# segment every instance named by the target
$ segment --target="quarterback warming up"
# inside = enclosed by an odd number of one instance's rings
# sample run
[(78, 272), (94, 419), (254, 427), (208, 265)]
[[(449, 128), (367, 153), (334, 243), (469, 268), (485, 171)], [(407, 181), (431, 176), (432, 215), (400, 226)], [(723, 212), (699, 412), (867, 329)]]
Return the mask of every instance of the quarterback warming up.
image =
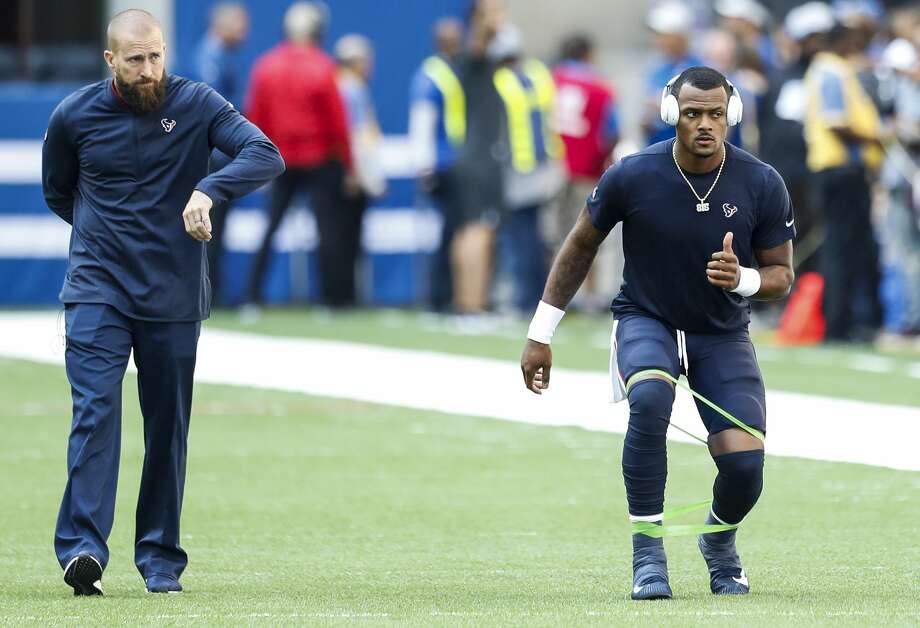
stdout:
[(566, 307), (585, 278), (600, 244), (616, 223), (622, 223), (625, 264), (623, 284), (611, 307), (613, 314), (611, 381), (615, 400), (629, 399), (630, 416), (621, 459), (630, 519), (634, 523), (632, 599), (640, 600), (672, 597), (662, 536), (649, 532), (662, 523), (667, 470), (666, 437), (678, 376), (685, 375), (692, 389), (722, 411), (697, 399), (697, 408), (708, 433), (708, 449), (717, 467), (708, 522), (717, 530), (700, 534), (698, 544), (709, 570), (711, 591), (715, 594), (747, 594), (749, 582), (735, 547), (736, 528), (757, 502), (763, 486), (763, 436), (766, 426), (764, 385), (749, 335), (750, 299), (773, 300), (787, 296), (793, 280), (792, 241), (795, 235), (793, 209), (783, 181), (773, 168), (724, 140), (728, 129), (742, 120), (742, 100), (733, 86), (721, 73), (706, 67), (692, 67), (669, 81), (662, 92), (661, 119), (676, 128), (676, 138), (662, 141), (619, 161), (602, 176), (555, 260), (529, 331), (521, 362), (525, 386), (538, 395), (549, 386), (552, 361), (550, 341)]

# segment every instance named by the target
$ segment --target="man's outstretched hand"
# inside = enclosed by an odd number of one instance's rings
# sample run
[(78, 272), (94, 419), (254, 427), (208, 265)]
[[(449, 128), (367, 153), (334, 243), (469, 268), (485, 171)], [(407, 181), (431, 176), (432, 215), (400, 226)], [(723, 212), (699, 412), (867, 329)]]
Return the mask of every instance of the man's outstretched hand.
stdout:
[(730, 291), (738, 287), (740, 278), (739, 262), (732, 249), (733, 232), (727, 232), (723, 240), (723, 249), (712, 254), (711, 260), (707, 265), (707, 279), (709, 283), (725, 290)]
[(542, 391), (548, 388), (550, 379), (550, 371), (552, 363), (552, 353), (550, 345), (541, 343), (528, 339), (521, 358), (521, 368), (524, 379), (525, 387), (536, 394), (542, 394)]

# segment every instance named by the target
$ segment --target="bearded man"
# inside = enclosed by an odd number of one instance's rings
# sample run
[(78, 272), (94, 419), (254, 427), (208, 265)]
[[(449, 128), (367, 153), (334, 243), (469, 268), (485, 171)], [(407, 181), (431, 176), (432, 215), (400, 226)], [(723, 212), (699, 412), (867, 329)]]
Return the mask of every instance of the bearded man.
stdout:
[[(101, 577), (110, 556), (107, 541), (113, 522), (120, 447), (121, 387), (129, 356), (134, 351), (146, 451), (136, 515), (135, 562), (149, 592), (181, 592), (179, 579), (188, 561), (179, 536), (194, 369), (201, 321), (209, 316), (210, 300), (205, 244), (211, 237), (210, 208), (256, 189), (282, 172), (285, 166), (276, 147), (209, 86), (165, 73), (166, 50), (161, 26), (152, 15), (139, 9), (117, 13), (108, 26), (105, 59), (113, 77), (80, 89), (62, 101), (51, 116), (43, 147), (43, 191), (48, 206), (72, 227), (69, 264), (60, 298), (65, 307), (66, 335), (65, 363), (73, 399), (73, 418), (68, 450), (68, 480), (57, 522), (54, 550), (75, 595), (102, 595)], [(208, 176), (208, 157), (214, 147), (233, 157), (231, 164)]]

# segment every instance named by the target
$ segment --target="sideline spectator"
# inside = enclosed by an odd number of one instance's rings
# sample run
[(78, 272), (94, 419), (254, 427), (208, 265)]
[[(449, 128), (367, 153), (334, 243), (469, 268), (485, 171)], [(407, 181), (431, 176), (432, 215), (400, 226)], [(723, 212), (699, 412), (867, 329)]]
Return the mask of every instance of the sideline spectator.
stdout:
[[(209, 30), (195, 52), (194, 65), (190, 73), (192, 79), (208, 83), (212, 87), (235, 107), (241, 107), (242, 96), (238, 49), (247, 39), (250, 23), (249, 14), (243, 5), (238, 2), (221, 2), (211, 10)], [(212, 238), (207, 247), (208, 269), (214, 301), (220, 303), (222, 299), (221, 257), (223, 252), (226, 219), (231, 207), (224, 204), (215, 204), (210, 213), (212, 225)], [(210, 171), (215, 172), (227, 164), (231, 158), (216, 150), (210, 160)]]
[[(882, 58), (883, 69), (892, 73), (894, 104), (893, 130), (894, 136), (888, 145), (888, 153), (882, 173), (882, 182), (888, 193), (889, 199), (886, 226), (887, 243), (890, 247), (885, 256), (901, 270), (904, 289), (905, 314), (899, 332), (905, 336), (913, 337), (920, 336), (920, 58), (916, 44), (906, 38), (897, 38), (888, 45)], [(920, 12), (914, 11), (912, 31), (920, 40)]]
[(500, 259), (506, 260), (513, 282), (513, 306), (520, 313), (530, 312), (540, 300), (548, 267), (546, 250), (539, 228), (540, 209), (558, 193), (563, 180), (559, 160), (563, 149), (560, 139), (552, 128), (555, 87), (552, 74), (537, 58), (524, 58), (520, 30), (507, 23), (490, 44), (489, 55), (499, 64), (494, 73), (494, 85), (505, 106), (505, 124), (502, 135), (504, 205), (506, 210), (501, 216), (499, 236)]
[[(594, 66), (596, 45), (587, 35), (578, 33), (566, 38), (561, 45), (560, 63), (552, 70), (556, 86), (556, 129), (564, 144), (567, 179), (552, 213), (549, 217), (547, 230), (554, 255), (558, 251), (598, 180), (611, 160), (611, 156), (619, 138), (619, 128), (616, 97), (613, 87)], [(602, 245), (599, 254), (599, 262), (594, 264), (573, 302), (575, 306), (591, 311), (606, 311), (622, 280), (623, 259), (622, 244), (622, 225), (616, 225)]]
[(441, 215), (442, 223), (438, 247), (431, 259), (428, 301), (434, 311), (448, 311), (452, 309), (454, 298), (454, 284), (451, 270), (450, 249), (461, 218), (461, 209), (458, 203), (460, 183), (452, 166), (466, 137), (466, 99), (458, 72), (457, 63), (463, 46), (463, 26), (457, 18), (447, 17), (438, 20), (434, 27), (434, 42), (436, 53), (425, 60), (412, 79), (410, 93), (409, 133), (419, 190)]
[(674, 128), (662, 122), (659, 114), (662, 89), (669, 80), (688, 68), (702, 65), (702, 60), (690, 53), (689, 39), (694, 23), (694, 16), (687, 4), (679, 0), (666, 0), (650, 9), (647, 19), (647, 24), (653, 35), (655, 47), (659, 50), (659, 57), (651, 66), (648, 72), (646, 86), (646, 101), (642, 124), (648, 146), (674, 136)]
[(759, 125), (761, 130), (760, 158), (775, 167), (784, 180), (796, 211), (796, 228), (797, 232), (795, 268), (799, 277), (805, 272), (818, 270), (819, 248), (823, 235), (821, 227), (820, 207), (815, 204), (812, 191), (813, 185), (806, 162), (807, 151), (803, 126), (807, 105), (807, 95), (804, 82), (805, 74), (815, 55), (827, 47), (827, 33), (834, 27), (834, 17), (830, 4), (814, 1), (793, 8), (784, 19), (784, 32), (795, 44), (795, 56), (788, 65), (768, 77), (769, 87), (760, 109)]
[[(337, 239), (342, 243), (342, 264), (346, 268), (341, 277), (351, 282), (341, 288), (344, 299), (343, 305), (353, 305), (356, 301), (355, 278), (355, 268), (361, 247), (361, 230), (363, 215), (370, 201), (383, 195), (386, 190), (386, 180), (383, 170), (380, 152), (382, 136), (377, 119), (374, 105), (368, 82), (373, 71), (373, 49), (368, 39), (360, 35), (350, 34), (339, 39), (334, 48), (335, 57), (340, 67), (338, 83), (346, 108), (351, 139), (351, 148), (355, 172), (360, 188), (358, 192), (345, 199), (342, 208), (343, 214), (337, 222), (341, 232)], [(352, 269), (352, 273), (346, 273), (348, 268)]]
[(720, 27), (734, 35), (743, 51), (740, 56), (751, 57), (744, 52), (751, 52), (756, 60), (757, 71), (765, 75), (779, 67), (779, 54), (769, 31), (770, 13), (758, 0), (716, 0), (713, 7), (715, 13), (720, 19)]
[(485, 312), (488, 307), (493, 267), (495, 235), (500, 213), (504, 206), (500, 155), (504, 120), (504, 108), (493, 81), (495, 63), (487, 53), (490, 45), (506, 22), (506, 10), (502, 0), (478, 0), (472, 9), (469, 43), (466, 54), (459, 60), (458, 67), (466, 103), (466, 137), (454, 163), (457, 179), (464, 183), (456, 190), (461, 218), (451, 246), (451, 261), (454, 284), (454, 305), (457, 312), (469, 314)]
[[(284, 16), (284, 29), (287, 40), (258, 58), (252, 73), (250, 91), (246, 109), (247, 117), (276, 143), (287, 164), (287, 171), (273, 183), (269, 201), (269, 223), (249, 276), (247, 295), (248, 306), (257, 306), (262, 300), (262, 284), (270, 258), (273, 237), (296, 192), (307, 191), (319, 234), (318, 261), (323, 304), (333, 307), (348, 305), (353, 300), (348, 288), (353, 285), (353, 269), (341, 264), (343, 193), (352, 196), (357, 193), (357, 183), (352, 172), (350, 142), (343, 102), (337, 88), (336, 63), (318, 47), (323, 35), (325, 15), (316, 3), (301, 1), (291, 5)], [(244, 307), (242, 313), (246, 319), (257, 313), (257, 307)]]
[[(829, 50), (817, 53), (805, 77), (808, 100), (804, 129), (808, 150), (807, 164), (813, 173), (826, 234), (822, 252), (821, 267), (825, 282), (824, 305), (826, 328), (825, 340), (830, 342), (873, 341), (881, 322), (879, 253), (871, 220), (870, 178), (881, 164), (880, 129), (879, 115), (872, 100), (860, 83), (855, 67), (848, 59), (858, 41), (850, 29), (838, 23), (829, 33)], [(868, 314), (863, 321), (855, 316), (858, 298), (866, 299)]]

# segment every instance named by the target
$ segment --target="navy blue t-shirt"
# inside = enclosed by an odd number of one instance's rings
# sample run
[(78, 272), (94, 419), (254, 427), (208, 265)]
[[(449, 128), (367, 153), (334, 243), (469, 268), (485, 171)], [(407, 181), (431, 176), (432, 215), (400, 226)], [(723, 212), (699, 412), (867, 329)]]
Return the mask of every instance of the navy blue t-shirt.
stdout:
[[(205, 245), (186, 234), (181, 213), (195, 188), (208, 195), (216, 205), (254, 190), (283, 172), (284, 163), (277, 149), (260, 130), (237, 112), (225, 99), (207, 85), (171, 75), (168, 79), (164, 104), (156, 111), (136, 115), (114, 92), (111, 78), (89, 85), (66, 97), (52, 113), (43, 147), (43, 190), (48, 207), (73, 226), (70, 243), (69, 264), (60, 296), (62, 303), (105, 303), (136, 319), (177, 322), (201, 320), (208, 317), (210, 301)], [(235, 158), (225, 167), (208, 175), (209, 154), (214, 147)]]
[[(607, 232), (618, 222), (623, 222), (624, 282), (611, 308), (617, 318), (631, 312), (651, 315), (678, 329), (693, 333), (715, 333), (745, 329), (750, 319), (750, 306), (747, 299), (712, 285), (707, 280), (706, 269), (713, 253), (721, 250), (725, 232), (733, 232), (733, 249), (742, 266), (757, 267), (753, 251), (773, 248), (795, 237), (793, 208), (783, 181), (775, 169), (742, 150), (726, 143), (726, 161), (720, 179), (708, 199), (709, 212), (696, 212), (697, 199), (679, 173), (672, 157), (673, 140), (665, 140), (624, 158), (605, 172), (586, 205), (596, 229)], [(698, 175), (685, 173), (698, 194), (705, 195), (716, 177), (717, 169)]]

